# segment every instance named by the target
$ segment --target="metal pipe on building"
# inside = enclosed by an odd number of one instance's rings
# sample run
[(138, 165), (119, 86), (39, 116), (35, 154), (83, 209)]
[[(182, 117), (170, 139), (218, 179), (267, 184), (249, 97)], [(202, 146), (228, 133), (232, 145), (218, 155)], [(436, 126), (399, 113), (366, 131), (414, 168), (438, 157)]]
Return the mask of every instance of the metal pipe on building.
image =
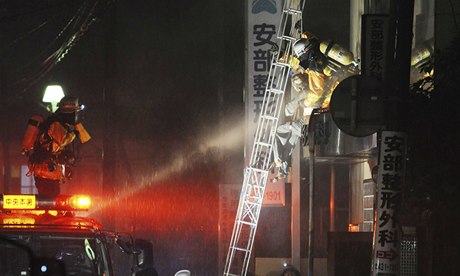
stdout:
[(299, 142), (295, 149), (294, 149), (292, 157), (291, 186), (291, 265), (300, 270), (301, 266), (300, 245), (300, 205), (301, 200), (300, 191), (301, 178), (300, 169), (300, 157), (302, 148)]
[(330, 218), (329, 231), (333, 232), (334, 230), (335, 232), (335, 167), (334, 163), (330, 163), (330, 197), (329, 201), (330, 213)]
[[(314, 244), (313, 240), (314, 232), (314, 221), (313, 217), (314, 211), (314, 195), (315, 173), (315, 124), (312, 122), (315, 120), (310, 119), (308, 128), (309, 158), (309, 220), (308, 224), (309, 228), (308, 237), (308, 253), (307, 251), (308, 259), (308, 276), (313, 276), (313, 269), (314, 261), (313, 254)], [(314, 119), (314, 116), (310, 117)]]

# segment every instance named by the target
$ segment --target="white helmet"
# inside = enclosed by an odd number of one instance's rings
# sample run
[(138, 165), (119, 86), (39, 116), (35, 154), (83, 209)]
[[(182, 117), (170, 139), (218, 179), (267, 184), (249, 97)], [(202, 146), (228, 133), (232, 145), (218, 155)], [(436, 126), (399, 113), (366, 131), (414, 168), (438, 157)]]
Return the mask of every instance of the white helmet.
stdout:
[(301, 38), (294, 43), (293, 47), (293, 51), (296, 57), (300, 57), (306, 53), (310, 50), (312, 46), (311, 42), (307, 39), (303, 38)]
[(191, 274), (192, 273), (188, 270), (179, 270), (181, 271), (176, 272), (175, 276), (190, 276)]

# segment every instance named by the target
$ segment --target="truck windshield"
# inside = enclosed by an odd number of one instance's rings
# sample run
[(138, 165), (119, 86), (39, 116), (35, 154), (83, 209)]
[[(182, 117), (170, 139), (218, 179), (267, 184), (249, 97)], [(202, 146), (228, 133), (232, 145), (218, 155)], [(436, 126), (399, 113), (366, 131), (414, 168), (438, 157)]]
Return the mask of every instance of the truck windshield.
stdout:
[[(84, 276), (101, 275), (110, 275), (107, 263), (107, 254), (102, 244), (101, 240), (94, 236), (72, 236), (61, 234), (28, 233), (26, 234), (13, 234), (5, 235), (8, 239), (25, 246), (31, 250), (34, 257), (49, 258), (53, 258), (61, 261), (64, 263), (66, 275), (80, 275)], [(30, 259), (25, 249), (17, 246), (17, 245), (2, 241), (0, 244), (0, 275), (30, 275)]]

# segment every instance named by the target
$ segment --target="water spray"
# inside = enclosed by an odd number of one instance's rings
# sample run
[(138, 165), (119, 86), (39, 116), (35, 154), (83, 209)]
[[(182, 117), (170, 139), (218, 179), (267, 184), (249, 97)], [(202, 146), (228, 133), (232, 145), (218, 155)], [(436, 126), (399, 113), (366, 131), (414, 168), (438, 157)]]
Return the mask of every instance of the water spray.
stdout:
[(244, 135), (244, 122), (240, 122), (224, 133), (217, 133), (208, 138), (201, 138), (203, 142), (192, 151), (187, 154), (179, 154), (170, 164), (163, 167), (163, 168), (143, 177), (138, 185), (123, 188), (121, 191), (118, 191), (115, 197), (107, 199), (103, 201), (94, 202), (94, 206), (89, 213), (90, 217), (94, 213), (118, 203), (121, 200), (134, 195), (143, 189), (151, 186), (155, 183), (159, 182), (185, 171), (189, 165), (198, 162), (204, 154), (214, 149), (218, 149), (220, 151), (233, 149), (241, 145)]

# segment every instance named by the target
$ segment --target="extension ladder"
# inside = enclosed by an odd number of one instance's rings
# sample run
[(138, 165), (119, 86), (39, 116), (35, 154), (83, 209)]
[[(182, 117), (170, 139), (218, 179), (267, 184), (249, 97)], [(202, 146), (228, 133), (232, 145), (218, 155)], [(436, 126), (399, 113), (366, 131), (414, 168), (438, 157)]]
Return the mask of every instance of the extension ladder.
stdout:
[(290, 79), (291, 68), (290, 63), (292, 55), (292, 45), (300, 36), (302, 32), (302, 12), (305, 0), (285, 0), (277, 36), (277, 52), (273, 55), (262, 107), (256, 130), (252, 153), (248, 167), (246, 168), (235, 221), (223, 275), (228, 276), (245, 276), (248, 269), (256, 231), (270, 169), (276, 132), (281, 111), (283, 107), (283, 100), (287, 84)]

